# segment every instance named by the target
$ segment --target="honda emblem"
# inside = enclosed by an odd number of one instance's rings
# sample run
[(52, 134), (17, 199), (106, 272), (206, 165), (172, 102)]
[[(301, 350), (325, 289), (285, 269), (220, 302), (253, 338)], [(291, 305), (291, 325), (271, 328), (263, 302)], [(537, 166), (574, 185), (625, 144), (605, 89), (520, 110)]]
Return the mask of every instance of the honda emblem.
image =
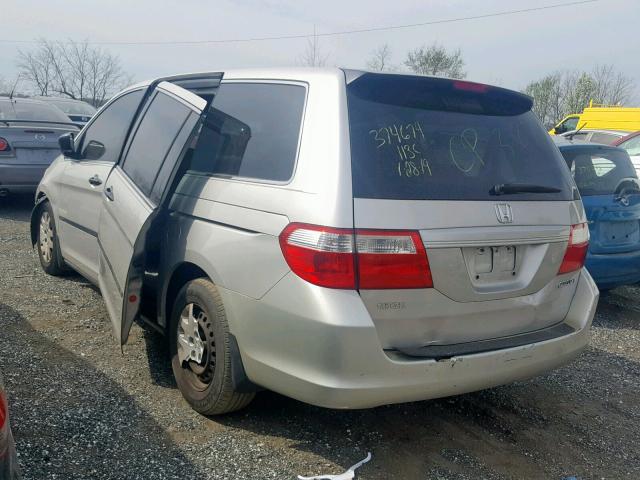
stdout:
[(495, 204), (495, 210), (498, 221), (503, 224), (513, 223), (513, 215), (511, 206), (506, 203), (501, 204)]

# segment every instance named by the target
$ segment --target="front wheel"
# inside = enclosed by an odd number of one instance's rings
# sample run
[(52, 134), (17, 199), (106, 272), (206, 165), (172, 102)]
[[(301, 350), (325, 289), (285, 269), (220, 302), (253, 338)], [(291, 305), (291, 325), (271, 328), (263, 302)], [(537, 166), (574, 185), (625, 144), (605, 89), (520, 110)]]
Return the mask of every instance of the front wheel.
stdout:
[(173, 372), (179, 389), (186, 400), (197, 412), (206, 415), (214, 415), (227, 413), (241, 409), (248, 405), (254, 397), (254, 393), (239, 393), (233, 389), (231, 366), (230, 335), (223, 304), (215, 285), (207, 279), (201, 278), (189, 282), (181, 289), (175, 301), (170, 324), (170, 350)]
[(59, 276), (66, 273), (65, 263), (60, 252), (58, 236), (52, 209), (50, 204), (47, 200), (39, 209), (37, 244), (38, 254), (41, 265), (44, 271), (49, 274), (55, 276)]

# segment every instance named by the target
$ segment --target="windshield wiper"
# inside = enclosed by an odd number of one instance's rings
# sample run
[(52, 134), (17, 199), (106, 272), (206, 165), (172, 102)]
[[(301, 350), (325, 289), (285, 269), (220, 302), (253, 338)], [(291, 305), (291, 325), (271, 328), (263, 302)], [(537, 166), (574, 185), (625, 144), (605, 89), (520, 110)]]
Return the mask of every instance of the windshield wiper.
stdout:
[(519, 183), (510, 183), (508, 184), (497, 184), (492, 187), (489, 192), (490, 195), (518, 194), (519, 193), (558, 193), (562, 190), (558, 188), (540, 185)]

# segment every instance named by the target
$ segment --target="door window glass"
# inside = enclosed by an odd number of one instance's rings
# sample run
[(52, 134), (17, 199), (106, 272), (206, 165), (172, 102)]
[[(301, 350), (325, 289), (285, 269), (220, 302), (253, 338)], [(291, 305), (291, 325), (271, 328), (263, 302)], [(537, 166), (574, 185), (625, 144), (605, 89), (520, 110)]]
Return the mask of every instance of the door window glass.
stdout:
[(292, 175), (296, 157), (305, 97), (305, 88), (301, 86), (277, 84), (222, 84), (208, 113), (190, 162), (187, 169), (193, 172), (214, 175), (223, 175), (244, 177), (275, 181), (287, 181)]
[(171, 97), (161, 92), (158, 92), (143, 117), (132, 140), (124, 162), (123, 169), (144, 194), (148, 196), (151, 191), (156, 176), (168, 152), (181, 128), (191, 111), (188, 107)]
[(574, 117), (566, 120), (562, 125), (562, 131), (566, 132), (571, 131), (576, 129), (578, 122), (579, 118), (578, 117)]
[(144, 88), (121, 96), (103, 110), (87, 128), (81, 140), (80, 155), (82, 159), (91, 160), (98, 160), (108, 162), (117, 162), (130, 125), (145, 92)]

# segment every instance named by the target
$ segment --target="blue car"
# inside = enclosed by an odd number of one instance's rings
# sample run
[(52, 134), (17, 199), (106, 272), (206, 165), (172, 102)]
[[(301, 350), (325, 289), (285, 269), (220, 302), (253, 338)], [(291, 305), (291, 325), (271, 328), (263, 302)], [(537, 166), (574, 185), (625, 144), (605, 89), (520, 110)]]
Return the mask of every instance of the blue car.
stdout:
[(589, 225), (590, 237), (586, 266), (601, 290), (607, 290), (623, 285), (634, 284), (640, 282), (640, 184), (634, 167), (626, 151), (616, 147), (576, 141), (555, 140), (572, 173), (583, 200)]

